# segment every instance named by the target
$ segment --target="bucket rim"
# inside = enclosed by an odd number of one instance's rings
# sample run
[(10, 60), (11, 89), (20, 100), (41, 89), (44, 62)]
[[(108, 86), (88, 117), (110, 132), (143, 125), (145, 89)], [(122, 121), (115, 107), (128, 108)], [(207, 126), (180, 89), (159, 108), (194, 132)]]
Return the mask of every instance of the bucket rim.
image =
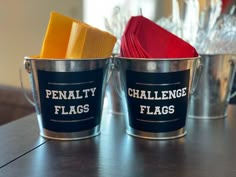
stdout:
[(202, 56), (236, 56), (236, 53), (213, 53), (215, 54), (210, 53), (206, 53), (204, 54), (199, 54), (200, 58)]
[(106, 60), (111, 59), (111, 57), (101, 58), (76, 58), (72, 59), (66, 58), (41, 58), (38, 56), (25, 56), (24, 59), (27, 60), (43, 61), (65, 61), (63, 62), (68, 61), (89, 61), (102, 60)]
[(175, 58), (141, 58), (127, 57), (123, 57), (117, 56), (113, 57), (116, 59), (125, 60), (142, 61), (173, 61), (188, 60), (192, 60), (199, 59), (202, 57), (199, 55), (195, 57), (191, 57)]

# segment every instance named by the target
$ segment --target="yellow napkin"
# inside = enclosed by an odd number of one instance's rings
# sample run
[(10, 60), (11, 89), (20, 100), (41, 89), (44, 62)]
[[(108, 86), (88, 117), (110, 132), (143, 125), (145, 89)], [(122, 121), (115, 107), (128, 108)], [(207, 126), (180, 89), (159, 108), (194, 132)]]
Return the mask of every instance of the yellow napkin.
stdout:
[(43, 45), (41, 51), (40, 58), (68, 58), (72, 59), (87, 58), (105, 58), (111, 56), (113, 48), (116, 42), (116, 37), (109, 33), (98, 29), (87, 24), (77, 20), (60, 14), (56, 12), (52, 12), (50, 16), (49, 24), (48, 25), (46, 34), (44, 38)]
[(103, 58), (111, 56), (112, 50), (115, 43), (116, 42), (116, 38), (108, 33), (100, 30), (96, 28), (92, 27), (87, 24), (80, 22), (74, 22), (72, 26), (71, 34), (70, 37), (67, 50), (66, 58)]

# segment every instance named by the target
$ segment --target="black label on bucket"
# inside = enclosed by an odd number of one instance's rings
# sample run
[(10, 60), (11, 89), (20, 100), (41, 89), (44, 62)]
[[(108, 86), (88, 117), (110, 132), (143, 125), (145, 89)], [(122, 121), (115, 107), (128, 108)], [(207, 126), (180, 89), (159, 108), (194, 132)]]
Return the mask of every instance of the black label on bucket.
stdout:
[(151, 73), (137, 72), (128, 70), (126, 73), (127, 81), (126, 79), (127, 89), (126, 93), (128, 105), (129, 123), (132, 128), (143, 131), (159, 133), (160, 132), (165, 132), (174, 131), (184, 127), (185, 125), (187, 110), (188, 99), (189, 85), (189, 80), (190, 70), (186, 70), (182, 71), (165, 73)]
[(101, 107), (102, 91), (103, 75), (104, 73), (102, 69), (87, 71), (79, 72), (50, 72), (46, 71), (38, 70), (38, 76), (40, 101), (42, 120), (43, 127), (49, 130), (57, 132), (76, 132), (80, 131), (87, 130), (94, 127), (100, 123), (101, 115)]

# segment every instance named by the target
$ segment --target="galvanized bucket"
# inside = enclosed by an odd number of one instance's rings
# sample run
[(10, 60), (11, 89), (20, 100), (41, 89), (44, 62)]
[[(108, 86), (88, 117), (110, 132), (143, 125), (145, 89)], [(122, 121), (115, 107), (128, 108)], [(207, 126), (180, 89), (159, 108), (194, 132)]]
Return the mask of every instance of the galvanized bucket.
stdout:
[(105, 89), (107, 81), (107, 73), (110, 61), (110, 58), (94, 59), (63, 60), (61, 59), (41, 59), (25, 57), (24, 63), (26, 71), (29, 73), (37, 117), (41, 136), (52, 139), (65, 140), (74, 140), (87, 138), (95, 136), (100, 133), (100, 127)]
[(125, 105), (125, 97), (124, 92), (121, 88), (120, 77), (120, 71), (116, 64), (116, 57), (113, 56), (112, 60), (111, 61), (112, 65), (111, 63), (110, 72), (111, 74), (107, 88), (107, 96), (109, 104), (109, 109), (111, 113), (117, 116), (124, 116), (127, 111)]
[(234, 60), (236, 59), (236, 55), (228, 54), (215, 54), (213, 55), (201, 55), (202, 70), (201, 75), (199, 81), (199, 86), (194, 94), (191, 95), (189, 105), (188, 117), (196, 119), (216, 119), (223, 118), (227, 117), (227, 107), (232, 94), (230, 94), (232, 87), (233, 79), (235, 71), (235, 65)]
[(194, 74), (199, 65), (199, 57), (194, 58), (164, 59), (138, 58), (117, 58), (117, 64), (120, 69), (121, 77), (121, 85), (125, 93), (128, 115), (126, 123), (126, 130), (128, 134), (138, 137), (149, 139), (171, 139), (181, 137), (186, 134), (186, 128), (185, 130), (189, 95), (196, 86), (197, 80), (194, 76)]

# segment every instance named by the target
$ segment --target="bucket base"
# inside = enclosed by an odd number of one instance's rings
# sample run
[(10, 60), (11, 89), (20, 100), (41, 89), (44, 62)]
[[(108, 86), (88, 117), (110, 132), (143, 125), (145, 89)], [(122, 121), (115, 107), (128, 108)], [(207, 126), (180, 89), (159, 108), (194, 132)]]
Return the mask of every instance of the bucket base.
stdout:
[(45, 129), (41, 130), (40, 133), (41, 136), (48, 139), (59, 140), (78, 140), (90, 138), (96, 136), (100, 134), (100, 125), (97, 125), (97, 126), (91, 129), (83, 131), (77, 132), (56, 132)]
[(212, 120), (219, 119), (223, 119), (227, 117), (227, 115), (212, 116), (200, 116), (192, 115), (188, 115), (188, 118), (191, 119), (201, 119), (205, 120), (203, 119)]
[(174, 139), (179, 138), (185, 136), (187, 132), (186, 132), (185, 128), (182, 128), (175, 131), (167, 132), (163, 132), (159, 133), (147, 132), (138, 130), (131, 128), (129, 128), (126, 130), (127, 134), (128, 134), (135, 137), (146, 139), (159, 140), (163, 140)]

